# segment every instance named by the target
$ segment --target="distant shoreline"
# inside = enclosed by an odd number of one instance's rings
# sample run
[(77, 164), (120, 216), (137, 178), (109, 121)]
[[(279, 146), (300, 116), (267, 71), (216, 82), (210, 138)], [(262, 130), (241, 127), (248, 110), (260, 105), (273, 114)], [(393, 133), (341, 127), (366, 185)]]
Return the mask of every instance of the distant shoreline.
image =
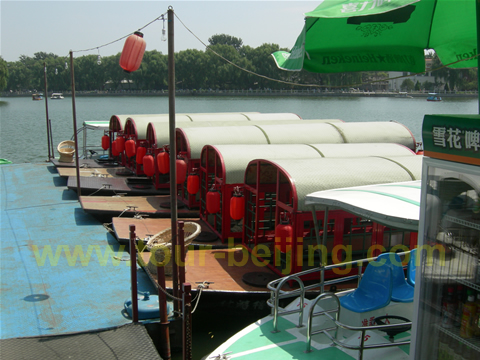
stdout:
[[(227, 97), (231, 96), (248, 97), (399, 97), (399, 92), (385, 92), (381, 91), (375, 92), (351, 91), (325, 91), (306, 89), (308, 90), (219, 90), (215, 91), (177, 90), (175, 96), (215, 97)], [(118, 91), (79, 91), (75, 92), (75, 97), (93, 97), (144, 96), (153, 96), (168, 97), (168, 91), (153, 91), (122, 90)], [(445, 98), (478, 98), (478, 92), (471, 91), (467, 92), (437, 92), (438, 95)], [(15, 97), (31, 97), (33, 92), (17, 92), (13, 93), (7, 92), (2, 92), (0, 96), (4, 98)], [(407, 95), (416, 98), (425, 98), (429, 96), (429, 92), (412, 92)], [(71, 92), (64, 92), (64, 97), (71, 97)]]

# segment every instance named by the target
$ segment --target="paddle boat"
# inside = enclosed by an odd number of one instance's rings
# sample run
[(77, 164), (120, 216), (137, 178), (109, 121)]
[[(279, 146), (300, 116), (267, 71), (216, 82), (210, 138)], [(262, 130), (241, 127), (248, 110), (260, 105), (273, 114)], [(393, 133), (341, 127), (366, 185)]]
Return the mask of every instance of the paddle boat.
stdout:
[(427, 101), (442, 101), (442, 98), (435, 93), (429, 93), (429, 96), (427, 97)]

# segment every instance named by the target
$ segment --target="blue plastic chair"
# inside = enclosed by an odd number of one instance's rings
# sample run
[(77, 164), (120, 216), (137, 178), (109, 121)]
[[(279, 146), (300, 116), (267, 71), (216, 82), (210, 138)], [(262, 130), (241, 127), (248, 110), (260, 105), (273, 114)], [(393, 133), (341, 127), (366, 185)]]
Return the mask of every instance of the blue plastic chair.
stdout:
[(411, 285), (411, 286), (415, 286), (416, 265), (416, 261), (417, 249), (413, 249), (410, 253), (410, 259), (407, 266), (407, 283)]
[(414, 287), (407, 283), (405, 278), (405, 274), (403, 268), (399, 255), (392, 253), (386, 253), (378, 255), (377, 261), (382, 261), (386, 259), (392, 268), (393, 286), (392, 295), (391, 300), (395, 302), (403, 302), (401, 303), (413, 302), (414, 292)]
[(353, 312), (360, 313), (375, 310), (387, 306), (390, 302), (393, 287), (392, 268), (388, 260), (383, 264), (379, 264), (378, 260), (368, 264), (357, 289), (351, 293), (340, 298), (341, 306)]

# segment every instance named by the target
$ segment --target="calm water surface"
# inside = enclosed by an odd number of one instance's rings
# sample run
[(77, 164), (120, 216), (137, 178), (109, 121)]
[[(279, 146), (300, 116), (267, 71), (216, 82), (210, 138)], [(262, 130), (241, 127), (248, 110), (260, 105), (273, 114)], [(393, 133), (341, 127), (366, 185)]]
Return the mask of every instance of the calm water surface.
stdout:
[[(297, 97), (268, 97), (264, 98), (242, 97), (176, 97), (176, 113), (259, 112), (266, 113), (277, 112), (296, 113), (304, 119), (340, 119), (347, 122), (384, 121), (397, 121), (408, 127), (418, 141), (421, 141), (421, 127), (424, 114), (478, 114), (478, 100), (473, 98), (445, 99), (441, 102), (429, 102), (422, 98), (407, 99), (382, 97), (319, 97), (315, 98)], [(48, 156), (46, 132), (46, 118), (45, 101), (33, 101), (28, 96), (18, 98), (0, 98), (1, 131), (0, 136), (0, 158), (5, 158), (16, 163), (45, 161)], [(153, 114), (168, 113), (168, 98), (164, 97), (77, 97), (75, 107), (78, 128), (86, 120), (108, 120), (114, 114)], [(54, 148), (62, 141), (71, 139), (73, 133), (72, 99), (67, 97), (63, 100), (48, 100), (49, 116), (52, 122)]]
[[(270, 97), (266, 98), (240, 97), (176, 97), (176, 113), (247, 112), (261, 112), (266, 113), (277, 112), (296, 113), (304, 119), (340, 119), (347, 122), (386, 121), (394, 120), (403, 124), (410, 129), (417, 141), (421, 141), (421, 126), (425, 114), (478, 114), (478, 100), (469, 98), (445, 99), (441, 102), (427, 102), (425, 98), (402, 99), (382, 97), (378, 98), (366, 97), (324, 97), (314, 98)], [(31, 162), (35, 163), (44, 162), (48, 156), (46, 130), (46, 118), (45, 101), (33, 101), (27, 97), (21, 98), (0, 98), (0, 158), (5, 158), (17, 163)], [(164, 97), (77, 97), (75, 106), (78, 128), (86, 120), (109, 120), (113, 114), (151, 114), (168, 113), (168, 99)], [(228, 316), (214, 314), (198, 313), (193, 316), (194, 329), (193, 340), (194, 359), (200, 359), (241, 329), (260, 318), (260, 314), (242, 315), (240, 319), (233, 313)], [(48, 101), (49, 113), (53, 129), (53, 142), (55, 147), (62, 141), (70, 139), (73, 134), (72, 101), (68, 97), (63, 100)], [(181, 354), (174, 354), (173, 359), (181, 359)]]

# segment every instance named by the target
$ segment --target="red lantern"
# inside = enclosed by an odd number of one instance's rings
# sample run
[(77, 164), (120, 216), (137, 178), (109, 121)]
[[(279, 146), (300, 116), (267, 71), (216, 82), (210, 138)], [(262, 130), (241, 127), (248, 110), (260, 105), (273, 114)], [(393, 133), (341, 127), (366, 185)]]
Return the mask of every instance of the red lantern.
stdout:
[(207, 212), (211, 214), (218, 213), (220, 210), (220, 194), (217, 190), (213, 189), (211, 189), (211, 190), (207, 192), (206, 199), (206, 208)]
[(185, 182), (187, 173), (187, 165), (185, 161), (181, 158), (177, 158), (176, 161), (176, 182), (177, 184), (181, 184)]
[(146, 42), (143, 38), (143, 34), (137, 31), (126, 39), (122, 52), (119, 63), (123, 70), (128, 73), (136, 71), (140, 67), (146, 46)]
[(104, 150), (108, 150), (110, 146), (110, 137), (107, 135), (103, 135), (101, 141), (103, 151)]
[(120, 153), (119, 152), (117, 149), (117, 140), (114, 140), (112, 143), (112, 156), (119, 156)]
[(137, 164), (143, 164), (143, 159), (146, 154), (146, 148), (142, 146), (137, 148), (136, 159)]
[(125, 150), (125, 138), (122, 136), (118, 136), (116, 140), (116, 144), (117, 150), (120, 154), (121, 153)]
[(135, 150), (135, 141), (131, 139), (125, 142), (125, 148), (126, 154), (129, 158), (130, 157), (134, 156), (136, 151)]
[(288, 220), (282, 220), (280, 224), (276, 226), (275, 231), (275, 248), (280, 250), (282, 253), (286, 253), (290, 252), (292, 248), (293, 236), (293, 227), (289, 224)]
[(189, 175), (187, 179), (187, 190), (189, 194), (193, 195), (197, 193), (199, 189), (200, 181), (199, 175), (194, 173), (193, 173)]
[(157, 166), (161, 174), (165, 174), (169, 173), (169, 156), (168, 152), (165, 151), (160, 153), (157, 156)]
[(155, 173), (154, 163), (154, 159), (152, 155), (147, 155), (143, 157), (143, 167), (145, 175), (149, 176), (150, 177), (154, 175)]
[(245, 199), (243, 195), (239, 193), (235, 193), (231, 199), (230, 206), (230, 217), (234, 220), (238, 220), (242, 219), (244, 215), (245, 205)]

